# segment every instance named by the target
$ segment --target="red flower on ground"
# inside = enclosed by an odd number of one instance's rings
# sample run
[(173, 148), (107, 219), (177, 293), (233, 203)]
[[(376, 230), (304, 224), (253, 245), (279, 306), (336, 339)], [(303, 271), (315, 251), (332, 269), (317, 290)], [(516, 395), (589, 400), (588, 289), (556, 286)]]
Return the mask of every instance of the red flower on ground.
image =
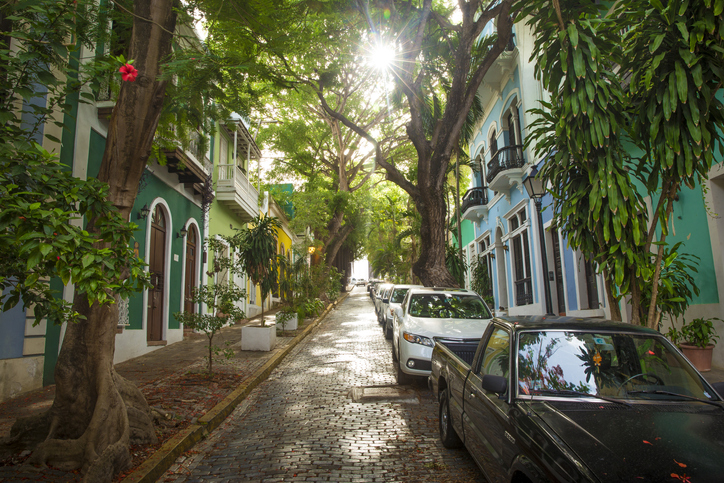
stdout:
[(122, 81), (128, 81), (132, 82), (136, 80), (138, 73), (137, 69), (130, 64), (127, 63), (120, 68), (119, 71), (122, 75)]

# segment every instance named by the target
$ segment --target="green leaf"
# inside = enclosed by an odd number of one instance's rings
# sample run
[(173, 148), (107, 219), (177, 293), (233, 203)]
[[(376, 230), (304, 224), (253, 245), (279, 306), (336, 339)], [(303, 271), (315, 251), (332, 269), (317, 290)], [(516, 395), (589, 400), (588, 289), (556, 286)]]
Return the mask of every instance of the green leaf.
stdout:
[(688, 94), (688, 86), (687, 77), (683, 67), (679, 61), (675, 61), (675, 67), (676, 79), (677, 83), (678, 95), (680, 102), (686, 103)]
[(577, 47), (578, 45), (578, 31), (576, 27), (575, 23), (571, 22), (572, 23), (569, 23), (567, 28), (569, 36), (570, 41), (573, 47)]
[(82, 258), (82, 264), (83, 268), (86, 268), (94, 262), (95, 258), (93, 254), (91, 253), (86, 253)]
[(52, 245), (44, 243), (41, 243), (39, 247), (41, 255), (44, 257), (48, 255), (52, 249)]
[[(666, 35), (667, 34), (664, 33), (657, 35), (654, 39), (649, 48), (649, 52), (652, 54), (656, 52), (661, 45)], [(652, 4), (654, 3), (652, 0)]]
[(573, 52), (574, 68), (574, 72), (577, 78), (581, 78), (585, 73), (585, 67), (582, 50), (583, 49), (577, 48)]

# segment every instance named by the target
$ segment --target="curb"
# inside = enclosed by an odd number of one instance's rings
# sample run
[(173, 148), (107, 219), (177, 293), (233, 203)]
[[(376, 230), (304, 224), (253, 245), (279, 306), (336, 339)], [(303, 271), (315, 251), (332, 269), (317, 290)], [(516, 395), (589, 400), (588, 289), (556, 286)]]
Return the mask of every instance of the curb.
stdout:
[(348, 297), (350, 293), (345, 293), (336, 302), (329, 304), (322, 314), (313, 321), (282, 350), (272, 357), (253, 375), (233, 391), (222, 401), (198, 419), (197, 424), (192, 424), (168, 440), (133, 472), (121, 481), (121, 483), (152, 483), (158, 480), (180, 455), (188, 450), (219, 426), (224, 420), (249, 394), (256, 387), (267, 378), (272, 371), (277, 367), (296, 345), (324, 320), (331, 310)]

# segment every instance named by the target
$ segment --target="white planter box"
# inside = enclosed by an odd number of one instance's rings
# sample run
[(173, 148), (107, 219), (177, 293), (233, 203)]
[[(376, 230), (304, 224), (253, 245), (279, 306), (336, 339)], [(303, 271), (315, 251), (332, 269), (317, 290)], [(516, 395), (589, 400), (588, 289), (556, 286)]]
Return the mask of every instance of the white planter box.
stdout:
[(276, 324), (277, 330), (284, 330), (289, 331), (298, 329), (298, 315), (296, 312), (292, 317), (292, 318), (287, 320), (283, 323), (279, 321), (279, 314), (277, 314), (276, 319)]
[(274, 324), (262, 327), (258, 326), (243, 326), (241, 336), (241, 349), (248, 351), (270, 351), (275, 347), (276, 341), (276, 328)]

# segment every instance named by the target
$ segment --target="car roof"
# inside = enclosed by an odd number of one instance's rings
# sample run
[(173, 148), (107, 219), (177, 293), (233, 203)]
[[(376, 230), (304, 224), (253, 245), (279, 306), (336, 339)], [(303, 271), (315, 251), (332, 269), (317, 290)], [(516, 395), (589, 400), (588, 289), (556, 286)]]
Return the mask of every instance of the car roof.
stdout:
[(420, 285), (406, 284), (395, 284), (393, 288), (395, 289), (400, 288), (409, 288), (407, 289), (414, 288), (422, 288), (424, 287)]
[(505, 316), (493, 318), (493, 321), (506, 326), (512, 330), (520, 331), (523, 330), (588, 330), (637, 333), (649, 335), (661, 335), (658, 331), (641, 326), (604, 319), (561, 316)]
[(462, 288), (442, 287), (414, 287), (416, 288), (411, 288), (409, 293), (413, 294), (422, 293), (464, 293), (477, 295), (477, 293), (473, 291), (466, 289)]

